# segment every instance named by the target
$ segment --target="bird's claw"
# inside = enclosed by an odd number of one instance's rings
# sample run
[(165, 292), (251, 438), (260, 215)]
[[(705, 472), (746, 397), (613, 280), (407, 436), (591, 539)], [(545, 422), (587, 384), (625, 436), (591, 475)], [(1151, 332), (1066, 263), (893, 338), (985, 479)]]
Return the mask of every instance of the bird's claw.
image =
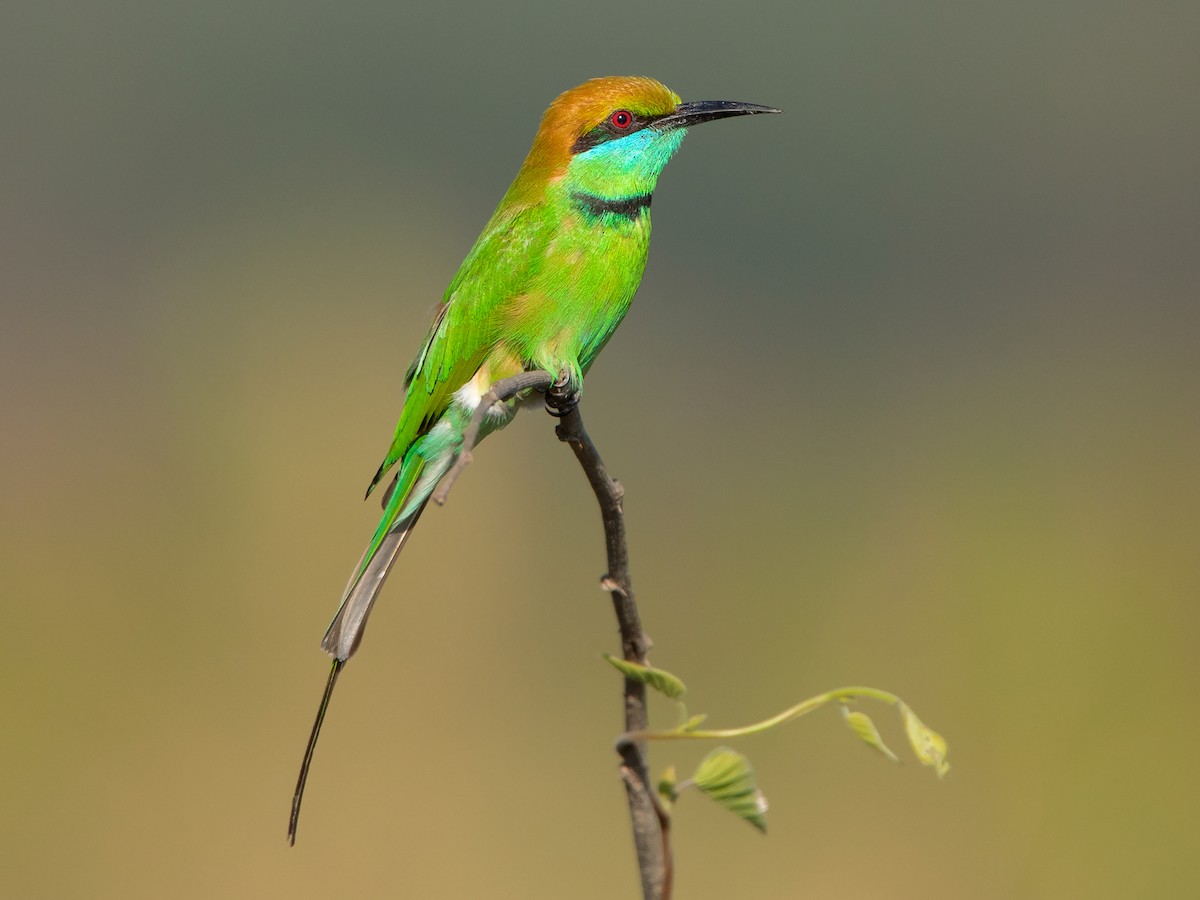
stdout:
[(545, 396), (545, 404), (547, 412), (551, 415), (560, 418), (567, 416), (573, 411), (580, 401), (582, 390), (582, 385), (572, 377), (571, 373), (563, 370), (558, 378), (547, 390)]

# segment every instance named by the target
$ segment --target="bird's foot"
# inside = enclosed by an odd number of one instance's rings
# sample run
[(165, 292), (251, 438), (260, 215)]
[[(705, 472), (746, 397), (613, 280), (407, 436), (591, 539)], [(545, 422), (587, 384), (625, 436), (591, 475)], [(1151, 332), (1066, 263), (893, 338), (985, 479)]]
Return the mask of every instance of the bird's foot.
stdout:
[(574, 378), (568, 370), (561, 371), (558, 378), (547, 390), (545, 396), (545, 405), (548, 413), (559, 418), (569, 415), (579, 403), (582, 392), (582, 384)]

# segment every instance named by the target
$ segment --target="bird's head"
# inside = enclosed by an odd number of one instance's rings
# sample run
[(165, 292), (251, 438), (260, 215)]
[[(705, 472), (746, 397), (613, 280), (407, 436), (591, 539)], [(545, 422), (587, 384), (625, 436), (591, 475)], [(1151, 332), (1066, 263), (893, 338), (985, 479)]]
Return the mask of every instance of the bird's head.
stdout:
[(773, 107), (733, 101), (704, 101), (682, 102), (679, 96), (658, 81), (644, 77), (611, 76), (593, 79), (560, 95), (545, 112), (537, 135), (514, 188), (514, 200), (533, 200), (549, 183), (566, 178), (571, 188), (611, 200), (651, 194), (661, 172), (682, 141), (688, 127), (716, 119), (752, 114), (781, 112)]

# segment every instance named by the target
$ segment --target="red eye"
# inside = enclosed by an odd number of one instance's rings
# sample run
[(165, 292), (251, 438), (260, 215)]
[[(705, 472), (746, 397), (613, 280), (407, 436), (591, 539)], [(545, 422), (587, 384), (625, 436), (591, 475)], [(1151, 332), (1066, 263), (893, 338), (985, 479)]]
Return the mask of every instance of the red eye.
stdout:
[(610, 122), (616, 128), (622, 130), (628, 129), (633, 124), (633, 116), (628, 110), (617, 110), (610, 115)]

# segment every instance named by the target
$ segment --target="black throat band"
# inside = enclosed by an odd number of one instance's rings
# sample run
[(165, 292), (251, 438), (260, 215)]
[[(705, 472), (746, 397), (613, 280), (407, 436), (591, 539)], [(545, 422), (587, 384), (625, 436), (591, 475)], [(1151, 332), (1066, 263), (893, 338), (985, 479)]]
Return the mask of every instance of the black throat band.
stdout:
[(643, 211), (650, 206), (652, 197), (649, 193), (633, 197), (621, 199), (607, 199), (581, 192), (575, 192), (571, 194), (572, 200), (583, 210), (595, 216), (600, 216), (605, 213), (610, 213), (627, 219), (631, 221), (639, 217)]

